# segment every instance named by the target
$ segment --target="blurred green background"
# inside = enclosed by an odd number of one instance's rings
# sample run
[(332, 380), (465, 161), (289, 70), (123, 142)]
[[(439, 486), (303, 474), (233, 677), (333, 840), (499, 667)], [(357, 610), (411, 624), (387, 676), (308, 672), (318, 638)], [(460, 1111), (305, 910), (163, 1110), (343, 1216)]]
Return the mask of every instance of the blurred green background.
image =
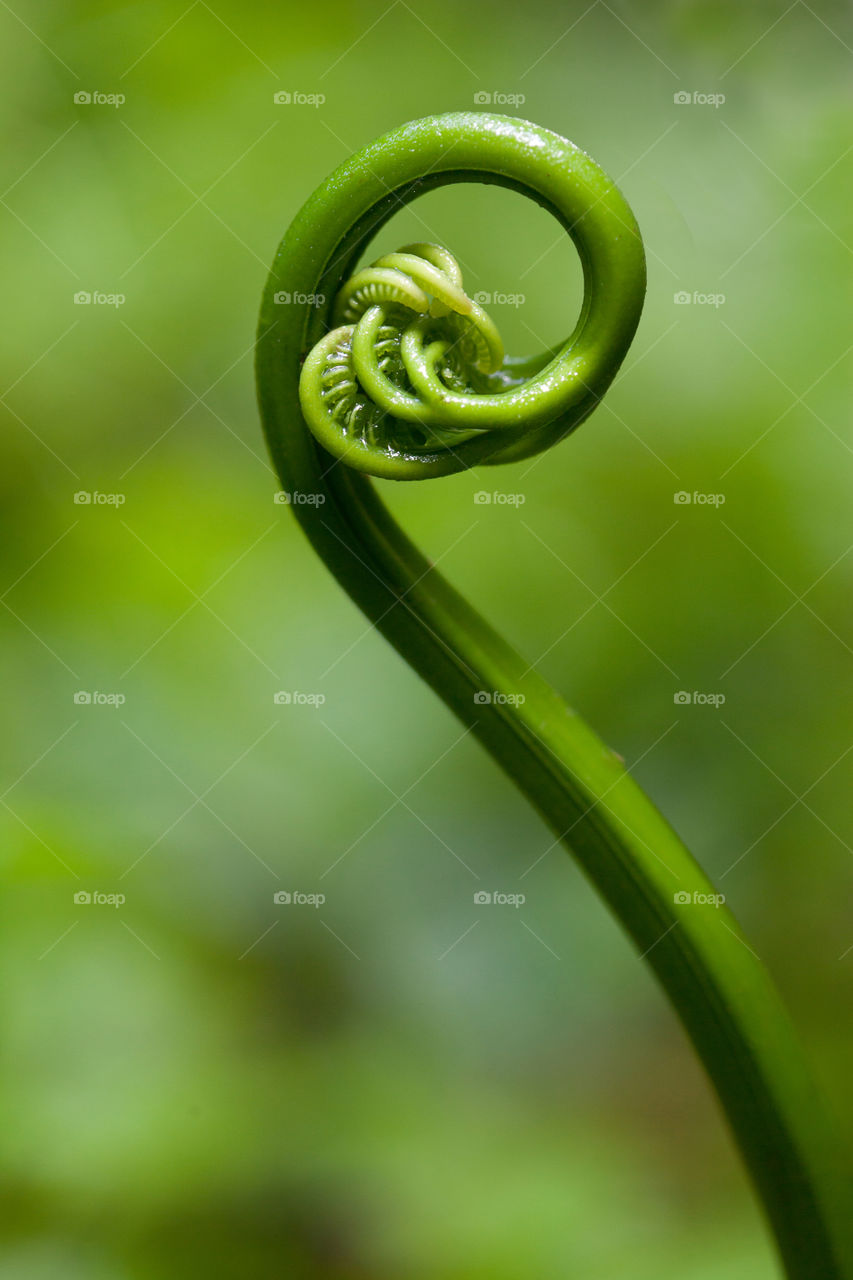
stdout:
[[(703, 1075), (653, 980), (566, 856), (519, 795), (337, 589), (275, 494), (254, 403), (252, 349), (260, 293), (278, 241), (304, 198), (350, 152), (408, 118), (482, 104), (534, 119), (574, 139), (619, 180), (646, 237), (651, 278), (645, 316), (621, 376), (597, 414), (546, 460), (382, 491), (423, 546), (629, 763), (719, 885), (779, 983), (847, 1132), (853, 1125), (851, 850), (849, 846), (851, 715), (849, 358), (851, 206), (845, 187), (851, 30), (841, 3), (500, 6), (319, 5), (14, 3), (2, 9), (4, 345), (2, 590), (8, 732), (3, 739), (5, 1208), (0, 1273), (16, 1280), (130, 1280), (272, 1276), (436, 1280), (715, 1280), (778, 1275), (768, 1235)], [(417, 238), (447, 243), (464, 263), (467, 286), (525, 298), (491, 308), (511, 351), (525, 352), (570, 331), (581, 292), (574, 250), (542, 210), (498, 188), (458, 186), (429, 195), (389, 225), (377, 252)], [(525, 894), (522, 907), (475, 906), (476, 889)], [(480, 489), (523, 494), (524, 506), (473, 503)], [(322, 906), (274, 903), (275, 891), (326, 895)], [(323, 705), (274, 703), (278, 690), (323, 694)], [(321, 105), (273, 103), (275, 92), (326, 96)], [(75, 903), (78, 892), (125, 896), (121, 905)], [(725, 501), (677, 503), (678, 493), (722, 495)]]

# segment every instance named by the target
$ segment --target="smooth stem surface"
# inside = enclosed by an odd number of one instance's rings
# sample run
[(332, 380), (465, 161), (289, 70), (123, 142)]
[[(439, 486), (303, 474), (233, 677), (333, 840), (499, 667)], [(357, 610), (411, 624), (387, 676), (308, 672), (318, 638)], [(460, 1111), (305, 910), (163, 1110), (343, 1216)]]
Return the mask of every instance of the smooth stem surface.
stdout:
[[(293, 507), (315, 549), (359, 607), (476, 736), (528, 798), (577, 860), (659, 979), (709, 1074), (768, 1215), (787, 1271), (794, 1280), (852, 1280), (851, 1200), (844, 1161), (816, 1094), (799, 1045), (770, 979), (727, 908), (693, 903), (693, 896), (715, 892), (691, 855), (614, 755), (544, 681), (489, 627), (433, 568), (394, 522), (367, 478), (330, 457), (309, 432), (301, 415), (298, 386), (302, 359), (328, 327), (332, 301), (371, 238), (398, 207), (432, 185), (459, 180), (502, 182), (545, 202), (541, 189), (553, 168), (579, 165), (587, 192), (596, 179), (584, 154), (535, 125), (469, 112), (413, 123), (371, 146), (337, 171), (300, 212), (280, 247), (262, 306), (257, 353), (259, 399), (268, 442), (285, 491), (323, 496), (321, 502)], [(567, 433), (564, 423), (534, 427), (527, 442), (521, 429), (512, 445), (474, 442), (470, 462), (510, 460), (545, 447)], [(274, 295), (285, 290), (294, 295), (325, 294), (326, 309), (277, 307)], [(613, 367), (577, 400), (582, 417), (591, 411), (615, 371)], [(578, 330), (594, 308), (595, 275), (581, 247), (587, 294)], [(623, 221), (627, 207), (605, 178), (597, 191)], [(477, 691), (499, 693), (510, 701), (474, 702)], [(554, 208), (577, 243), (581, 232)], [(634, 327), (626, 311), (624, 346)], [(594, 329), (593, 343), (608, 337)]]

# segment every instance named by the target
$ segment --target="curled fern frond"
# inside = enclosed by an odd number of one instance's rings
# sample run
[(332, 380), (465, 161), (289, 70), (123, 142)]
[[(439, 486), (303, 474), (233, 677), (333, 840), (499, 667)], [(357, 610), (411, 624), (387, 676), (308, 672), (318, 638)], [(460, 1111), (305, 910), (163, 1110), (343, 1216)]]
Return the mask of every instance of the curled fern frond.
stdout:
[[(711, 1078), (771, 1221), (790, 1280), (852, 1280), (853, 1254), (846, 1161), (825, 1116), (795, 1035), (768, 975), (702, 870), (617, 757), (440, 575), (389, 516), (368, 476), (399, 480), (424, 479), (535, 456), (563, 439), (592, 412), (610, 385), (636, 331), (646, 286), (643, 247), (632, 213), (617, 187), (583, 150), (531, 122), (485, 113), (459, 113), (411, 122), (350, 157), (308, 200), (283, 238), (264, 294), (257, 345), (257, 382), (265, 432), (284, 489), (316, 497), (291, 507), (318, 553), (366, 615), (463, 721), (532, 802), (599, 891), (665, 989)], [(575, 243), (584, 272), (584, 301), (570, 334), (556, 349), (530, 357), (506, 357), (496, 326), (465, 290), (459, 265), (444, 246), (412, 243), (360, 267), (369, 245), (401, 206), (444, 183), (499, 183), (549, 209)]]

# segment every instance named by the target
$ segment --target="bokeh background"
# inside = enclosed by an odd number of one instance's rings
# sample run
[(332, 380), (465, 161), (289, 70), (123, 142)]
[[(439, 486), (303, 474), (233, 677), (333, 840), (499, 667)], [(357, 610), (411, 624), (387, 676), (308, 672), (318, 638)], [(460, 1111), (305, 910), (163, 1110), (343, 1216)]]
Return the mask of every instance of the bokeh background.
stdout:
[[(850, 380), (849, 21), (840, 2), (491, 5), (155, 3), (12, 3), (0, 13), (3, 99), (2, 600), (6, 721), (2, 745), (4, 1197), (0, 1274), (19, 1280), (161, 1280), (258, 1276), (524, 1280), (714, 1280), (778, 1276), (770, 1240), (704, 1077), (653, 980), (568, 858), (514, 789), (342, 595), (274, 495), (254, 401), (252, 350), (259, 296), (279, 238), (301, 202), (349, 152), (409, 118), (485, 103), (571, 136), (620, 181), (648, 243), (650, 292), (637, 340), (605, 405), (546, 461), (382, 491), (430, 554), (624, 757), (718, 883), (783, 991), (845, 1131), (853, 1126), (851, 847)], [(389, 225), (379, 249), (426, 238), (453, 247), (473, 288), (511, 297), (491, 308), (511, 350), (523, 352), (565, 335), (577, 314), (581, 275), (571, 247), (542, 210), (500, 189), (459, 186), (431, 194)], [(521, 907), (475, 906), (477, 888), (526, 896)], [(481, 488), (523, 495), (523, 505), (473, 503)], [(275, 891), (325, 895), (322, 905), (274, 903)], [(322, 704), (274, 702), (280, 690), (323, 696)], [(124, 896), (119, 905), (74, 902), (79, 893)], [(276, 105), (276, 92), (326, 99)]]

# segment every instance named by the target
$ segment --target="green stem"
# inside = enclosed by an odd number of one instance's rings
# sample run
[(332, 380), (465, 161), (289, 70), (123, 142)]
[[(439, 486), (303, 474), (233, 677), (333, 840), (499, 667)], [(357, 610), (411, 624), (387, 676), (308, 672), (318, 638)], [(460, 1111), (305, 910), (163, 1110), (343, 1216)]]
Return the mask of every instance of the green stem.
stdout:
[[(511, 460), (549, 446), (590, 413), (612, 378), (634, 331), (643, 293), (635, 286), (643, 257), (633, 218), (618, 191), (583, 153), (544, 129), (503, 117), (468, 113), (417, 121), (385, 137), (340, 167), (302, 209), (283, 240), (265, 292), (257, 348), (258, 395), (267, 438), (284, 490), (317, 497), (293, 508), (315, 549), (359, 607), (490, 752), (576, 859), (658, 977), (708, 1072), (772, 1225), (788, 1275), (796, 1280), (852, 1280), (853, 1264), (847, 1172), (792, 1027), (768, 976), (727, 907), (702, 902), (715, 891), (688, 851), (613, 753), (433, 568), (392, 519), (367, 477), (329, 456), (308, 429), (299, 403), (300, 370), (306, 355), (325, 332), (334, 299), (377, 230), (404, 204), (431, 187), (455, 180), (495, 182), (521, 190), (552, 209), (579, 247), (585, 274), (585, 302), (577, 328), (553, 359), (584, 370), (570, 401), (557, 395), (553, 415), (540, 412), (529, 431), (505, 428), (467, 439), (447, 457), (428, 456), (424, 474), (439, 475), (471, 463)], [(628, 297), (613, 302), (614, 276), (606, 309), (595, 296), (608, 272), (629, 276)], [(413, 478), (419, 457), (411, 452), (397, 471), (380, 458), (373, 473)], [(279, 306), (274, 297), (284, 291), (292, 297), (324, 295), (324, 306)], [(585, 217), (580, 207), (604, 206), (605, 218)], [(529, 377), (538, 376), (544, 360), (529, 364)], [(483, 690), (493, 695), (487, 704), (474, 699)]]

